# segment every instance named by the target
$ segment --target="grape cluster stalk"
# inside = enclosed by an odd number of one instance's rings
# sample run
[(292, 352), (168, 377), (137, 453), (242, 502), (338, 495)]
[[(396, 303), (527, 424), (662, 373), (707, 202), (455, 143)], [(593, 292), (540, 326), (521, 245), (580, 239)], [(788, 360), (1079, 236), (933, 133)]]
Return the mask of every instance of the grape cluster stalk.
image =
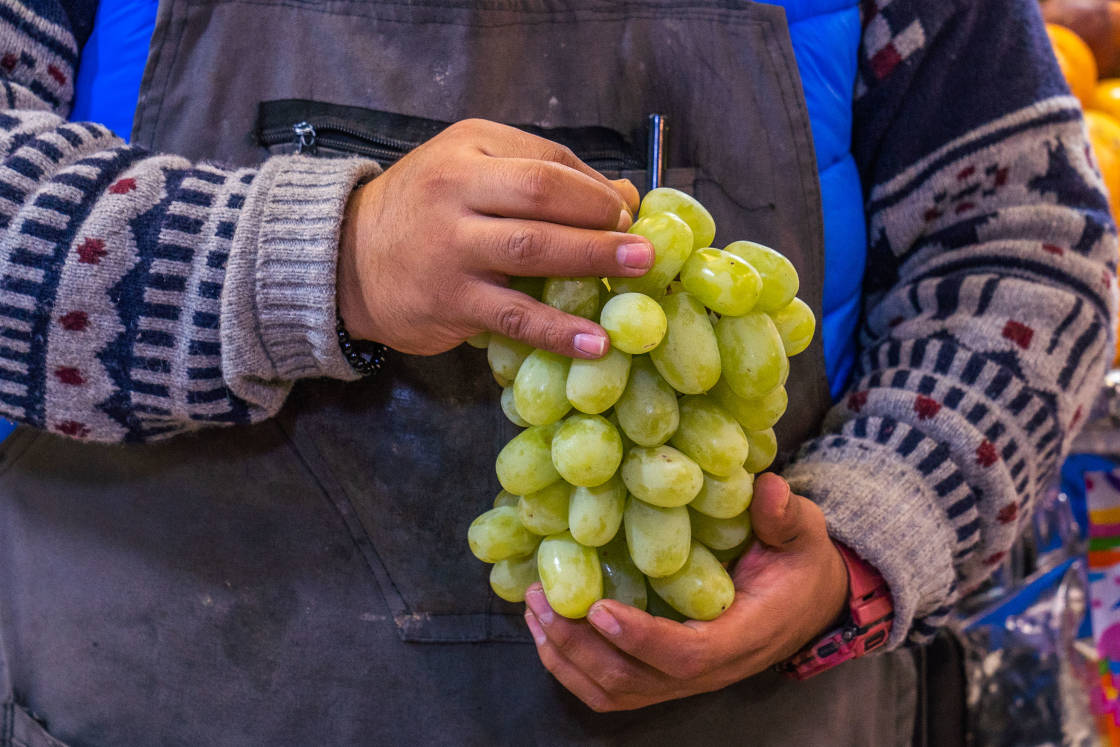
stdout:
[(566, 312), (596, 320), (610, 334), (611, 350), (598, 360), (570, 359), (493, 334), (470, 342), (485, 349), (506, 416), (523, 430), (498, 453), (495, 470), (502, 489), (490, 508), (471, 523), (467, 538), (474, 556), (492, 565), (489, 584), (498, 596), (512, 602), (523, 602), (527, 586), (540, 579), (550, 605), (566, 618), (584, 618), (593, 602), (606, 597), (676, 619), (713, 620), (733, 602), (735, 586), (723, 564), (742, 556), (752, 539), (749, 511), (755, 474), (768, 468), (777, 453), (774, 427), (787, 408), (788, 358), (805, 350), (814, 335), (816, 320), (808, 305), (796, 297), (799, 278), (790, 260), (769, 247), (745, 240), (714, 249), (715, 223), (709, 212), (691, 195), (661, 187), (646, 194), (630, 232), (648, 238), (656, 251), (653, 267), (642, 277), (522, 279), (517, 287)]

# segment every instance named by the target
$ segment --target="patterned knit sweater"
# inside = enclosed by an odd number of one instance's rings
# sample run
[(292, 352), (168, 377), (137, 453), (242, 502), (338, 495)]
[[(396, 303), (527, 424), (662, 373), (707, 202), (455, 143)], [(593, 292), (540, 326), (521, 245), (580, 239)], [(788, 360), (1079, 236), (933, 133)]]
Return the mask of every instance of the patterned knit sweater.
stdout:
[[(861, 361), (849, 392), (827, 417), (824, 434), (806, 444), (786, 473), (795, 489), (822, 504), (832, 533), (880, 570), (890, 585), (897, 617), (890, 645), (929, 638), (961, 593), (983, 580), (1007, 551), (1097, 393), (1113, 343), (1117, 241), (1076, 101), (1069, 95), (1052, 58), (1034, 0), (944, 1), (866, 0), (853, 146), (864, 187), (870, 240)], [(0, 0), (0, 403), (0, 414), (75, 438), (128, 442), (167, 437), (210, 424), (242, 424), (275, 415), (296, 379), (317, 376), (353, 379), (333, 332), (335, 261), (342, 209), (354, 184), (379, 172), (370, 161), (274, 157), (257, 169), (229, 169), (129, 147), (100, 125), (67, 123), (79, 37), (88, 31), (91, 9), (77, 2), (64, 11), (54, 0)]]

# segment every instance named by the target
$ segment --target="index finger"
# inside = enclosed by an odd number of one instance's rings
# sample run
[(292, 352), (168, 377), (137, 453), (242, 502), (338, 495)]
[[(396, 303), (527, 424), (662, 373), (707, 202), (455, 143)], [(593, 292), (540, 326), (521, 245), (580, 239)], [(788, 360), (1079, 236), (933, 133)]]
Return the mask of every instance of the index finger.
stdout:
[(486, 155), (499, 158), (526, 157), (556, 162), (581, 172), (608, 187), (619, 196), (622, 205), (632, 216), (637, 208), (637, 191), (628, 180), (612, 181), (585, 163), (568, 147), (556, 142), (524, 131), (517, 128), (485, 120), (478, 120), (477, 124), (488, 136), (482, 140), (481, 150)]

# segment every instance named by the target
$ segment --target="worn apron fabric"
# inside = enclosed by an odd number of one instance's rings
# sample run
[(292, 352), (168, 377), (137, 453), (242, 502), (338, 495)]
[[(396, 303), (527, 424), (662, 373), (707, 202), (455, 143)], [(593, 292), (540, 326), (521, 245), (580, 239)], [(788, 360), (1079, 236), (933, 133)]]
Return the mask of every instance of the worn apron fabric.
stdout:
[[(914, 719), (915, 671), (906, 652), (861, 659), (800, 684), (768, 672), (721, 691), (623, 714), (593, 714), (541, 667), (517, 606), (502, 602), (488, 590), (487, 568), (466, 549), (466, 528), (498, 490), (492, 462), (516, 429), (503, 416), (484, 354), (465, 346), (435, 358), (394, 355), (377, 378), (354, 384), (303, 382), (274, 421), (130, 448), (82, 444), (22, 428), (0, 447), (0, 657), (6, 659), (8, 711), (75, 745), (326, 744), (907, 744)], [(748, 1), (591, 3), (586, 0), (466, 0), (419, 2), (170, 0), (161, 5), (132, 140), (159, 151), (240, 164), (256, 163), (270, 154), (256, 136), (260, 103), (296, 99), (447, 121), (473, 116), (546, 128), (604, 127), (635, 139), (651, 111), (670, 117), (669, 182), (694, 192), (718, 219), (717, 243), (749, 237), (790, 255), (802, 277), (802, 296), (819, 312), (823, 266), (819, 194), (808, 122), (782, 10)], [(780, 428), (783, 456), (814, 431), (829, 401), (819, 342), (792, 362), (789, 411)]]

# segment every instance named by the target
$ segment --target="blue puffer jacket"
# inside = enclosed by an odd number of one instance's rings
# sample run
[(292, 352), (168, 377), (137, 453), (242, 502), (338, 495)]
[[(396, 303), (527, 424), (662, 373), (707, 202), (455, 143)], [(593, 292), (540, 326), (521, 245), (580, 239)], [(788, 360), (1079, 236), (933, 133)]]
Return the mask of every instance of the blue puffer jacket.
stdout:
[[(821, 324), (828, 380), (834, 398), (838, 397), (848, 380), (854, 361), (855, 337), (867, 247), (861, 185), (851, 150), (852, 106), (861, 29), (858, 0), (778, 0), (773, 3), (785, 7), (813, 131), (822, 195), (825, 234), (824, 317)], [(83, 49), (78, 75), (73, 119), (102, 122), (126, 138), (131, 127), (157, 6), (156, 0), (100, 0), (92, 34)]]

